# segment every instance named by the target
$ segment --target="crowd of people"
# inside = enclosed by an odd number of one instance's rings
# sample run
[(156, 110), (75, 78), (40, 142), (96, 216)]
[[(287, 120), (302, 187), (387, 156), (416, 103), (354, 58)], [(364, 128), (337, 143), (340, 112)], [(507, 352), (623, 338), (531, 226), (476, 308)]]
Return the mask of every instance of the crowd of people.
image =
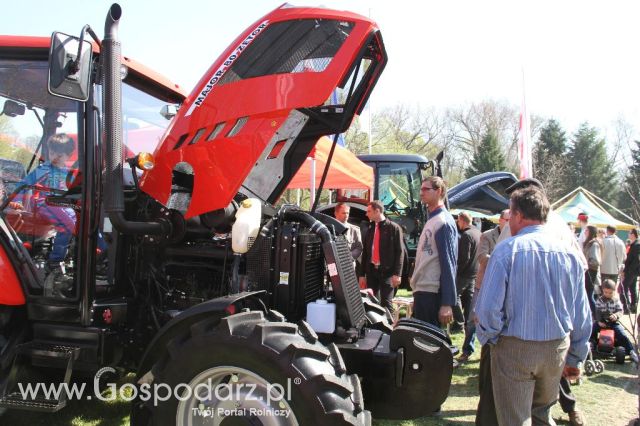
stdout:
[[(466, 337), (456, 365), (463, 365), (474, 352), (476, 337), (481, 345), (479, 384), (480, 399), (476, 415), (476, 425), (554, 425), (550, 409), (558, 400), (564, 412), (568, 413), (571, 425), (583, 425), (587, 422), (577, 406), (569, 384), (580, 376), (582, 363), (590, 352), (590, 339), (595, 339), (602, 328), (614, 329), (616, 346), (622, 346), (637, 368), (639, 356), (620, 323), (623, 313), (637, 313), (637, 281), (640, 274), (640, 246), (637, 229), (631, 229), (626, 246), (612, 225), (601, 231), (590, 224), (587, 214), (579, 215), (580, 231), (579, 235), (552, 210), (541, 183), (535, 179), (520, 180), (506, 190), (510, 198), (509, 208), (500, 213), (498, 226), (482, 233), (474, 226), (471, 215), (462, 211), (455, 219), (445, 206), (447, 186), (440, 177), (429, 177), (422, 182), (420, 197), (429, 214), (419, 239), (410, 285), (413, 293), (413, 317), (440, 327), (463, 331)], [(400, 284), (403, 265), (402, 229), (386, 217), (382, 203), (374, 201), (367, 206), (367, 216), (371, 222), (363, 242), (359, 272), (361, 287), (369, 287), (391, 311), (394, 291)]]

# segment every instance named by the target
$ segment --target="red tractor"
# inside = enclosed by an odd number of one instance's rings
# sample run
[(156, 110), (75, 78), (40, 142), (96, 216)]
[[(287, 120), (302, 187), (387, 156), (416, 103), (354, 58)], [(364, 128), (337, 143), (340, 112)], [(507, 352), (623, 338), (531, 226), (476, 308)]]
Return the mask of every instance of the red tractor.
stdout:
[[(21, 391), (31, 374), (67, 384), (72, 376), (91, 376), (106, 366), (136, 371), (138, 396), (132, 405), (132, 424), (188, 424), (240, 420), (254, 424), (369, 424), (371, 418), (416, 418), (436, 411), (448, 395), (453, 366), (451, 344), (441, 330), (415, 320), (403, 320), (392, 330), (385, 310), (359, 290), (342, 224), (326, 215), (273, 206), (320, 136), (344, 132), (363, 108), (388, 59), (379, 29), (370, 19), (352, 13), (284, 5), (252, 24), (218, 58), (188, 97), (178, 87), (134, 61), (122, 58), (117, 33), (121, 10), (115, 3), (108, 12), (102, 41), (87, 25), (78, 38), (55, 32), (51, 39), (0, 36), (0, 148), (6, 146), (13, 173), (3, 173), (0, 227), (0, 407), (55, 412), (66, 405), (66, 396), (26, 395)], [(327, 327), (308, 322), (308, 305), (321, 298), (336, 309), (321, 317)], [(54, 164), (54, 138), (72, 140), (75, 147), (65, 163)], [(163, 387), (175, 390), (170, 399), (147, 399), (145, 392)], [(72, 226), (59, 223), (63, 213)], [(43, 179), (28, 178), (40, 170)]]

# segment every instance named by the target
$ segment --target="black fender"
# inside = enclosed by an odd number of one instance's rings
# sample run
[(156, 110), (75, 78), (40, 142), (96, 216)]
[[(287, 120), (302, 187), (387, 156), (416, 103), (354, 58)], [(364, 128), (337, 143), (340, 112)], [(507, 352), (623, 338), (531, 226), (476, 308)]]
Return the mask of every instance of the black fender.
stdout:
[(384, 335), (374, 352), (373, 364), (363, 376), (362, 386), (367, 406), (375, 418), (392, 419), (412, 419), (429, 415), (438, 410), (448, 397), (453, 371), (453, 351), (445, 334), (437, 328), (415, 319), (401, 320), (389, 336)]
[(156, 334), (147, 347), (139, 363), (137, 373), (138, 379), (147, 373), (166, 349), (168, 343), (176, 336), (180, 335), (193, 324), (208, 318), (218, 317), (219, 319), (238, 312), (242, 309), (248, 308), (252, 310), (261, 310), (267, 314), (261, 299), (262, 296), (266, 295), (266, 291), (254, 291), (252, 292), (243, 292), (213, 299), (207, 301), (194, 306), (182, 312), (163, 326)]

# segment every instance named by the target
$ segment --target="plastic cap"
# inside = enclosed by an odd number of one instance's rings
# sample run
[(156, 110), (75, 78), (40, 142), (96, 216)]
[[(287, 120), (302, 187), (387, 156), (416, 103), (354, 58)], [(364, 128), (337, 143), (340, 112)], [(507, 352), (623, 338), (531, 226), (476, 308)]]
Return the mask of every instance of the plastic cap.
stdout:
[(252, 203), (250, 199), (244, 199), (241, 204), (243, 208), (250, 208), (252, 205)]
[(316, 303), (319, 304), (326, 304), (328, 303), (327, 300), (323, 299), (320, 299), (316, 300)]

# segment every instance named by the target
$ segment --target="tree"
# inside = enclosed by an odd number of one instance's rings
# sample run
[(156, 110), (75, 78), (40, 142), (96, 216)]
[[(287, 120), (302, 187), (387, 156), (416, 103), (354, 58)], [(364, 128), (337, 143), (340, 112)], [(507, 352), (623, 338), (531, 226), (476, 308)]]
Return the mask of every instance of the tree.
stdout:
[[(504, 154), (506, 167), (502, 170), (516, 171), (519, 167), (517, 145), (519, 129), (519, 108), (511, 104), (490, 99), (462, 107), (450, 108), (446, 117), (450, 136), (455, 144), (455, 162), (462, 168), (471, 162), (474, 157), (478, 155), (481, 142), (484, 136), (491, 130), (495, 133), (501, 149)], [(532, 115), (530, 122), (532, 138), (536, 136), (543, 121), (540, 117)]]
[(540, 136), (534, 147), (533, 154), (533, 158), (534, 176), (540, 180), (544, 186), (550, 200), (557, 199), (571, 189), (567, 183), (568, 164), (567, 155), (567, 138), (559, 123), (555, 119), (550, 119), (540, 131)]
[(582, 186), (604, 199), (612, 201), (615, 198), (614, 193), (617, 178), (614, 165), (610, 158), (607, 156), (606, 143), (604, 139), (599, 137), (597, 129), (590, 127), (586, 122), (581, 125), (572, 138), (568, 156), (570, 164), (568, 171), (568, 182), (575, 186)]
[(448, 118), (451, 123), (460, 150), (465, 153), (469, 162), (479, 154), (481, 143), (489, 132), (493, 132), (497, 141), (505, 141), (510, 144), (514, 131), (517, 135), (518, 121), (518, 115), (517, 108), (506, 103), (492, 100), (488, 100), (477, 103), (473, 103), (469, 106), (449, 109)]
[(636, 140), (635, 142), (636, 148), (631, 150), (631, 163), (627, 169), (619, 198), (619, 206), (623, 212), (633, 217), (636, 221), (640, 221), (640, 198), (637, 190), (640, 188), (640, 141)]
[(495, 130), (490, 129), (483, 137), (478, 147), (478, 153), (472, 160), (470, 165), (466, 171), (466, 177), (469, 178), (479, 174), (487, 172), (502, 171), (506, 169), (506, 163), (504, 154), (500, 146)]

